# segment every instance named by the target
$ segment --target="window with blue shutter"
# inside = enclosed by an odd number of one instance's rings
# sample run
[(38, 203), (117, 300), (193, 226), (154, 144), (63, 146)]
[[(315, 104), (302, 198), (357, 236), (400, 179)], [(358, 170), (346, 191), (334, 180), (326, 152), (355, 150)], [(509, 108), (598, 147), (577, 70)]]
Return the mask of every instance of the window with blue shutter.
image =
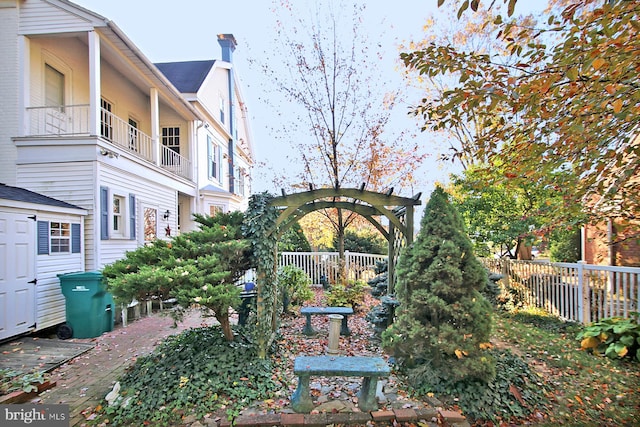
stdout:
[(37, 221), (37, 255), (49, 254), (49, 221)]
[(81, 251), (81, 225), (79, 224), (71, 224), (71, 252), (74, 253), (80, 253)]
[(100, 187), (100, 224), (101, 240), (109, 240), (109, 192), (107, 187)]
[(130, 239), (135, 241), (136, 237), (136, 200), (135, 195), (131, 194), (129, 196), (129, 209), (130, 231)]
[(214, 155), (212, 143), (212, 140), (210, 136), (207, 136), (207, 142), (208, 174), (208, 178), (210, 179), (214, 177), (214, 159), (213, 157)]

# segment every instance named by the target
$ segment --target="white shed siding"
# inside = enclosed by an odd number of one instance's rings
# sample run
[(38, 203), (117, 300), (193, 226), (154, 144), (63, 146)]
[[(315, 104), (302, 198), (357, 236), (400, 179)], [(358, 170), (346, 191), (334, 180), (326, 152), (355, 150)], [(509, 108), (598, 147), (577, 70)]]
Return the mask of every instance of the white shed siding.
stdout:
[[(143, 243), (142, 214), (142, 206), (157, 208), (158, 216), (158, 238), (165, 238), (164, 228), (168, 225), (172, 228), (172, 237), (177, 233), (177, 213), (175, 212), (178, 201), (178, 193), (175, 189), (161, 185), (154, 181), (141, 176), (137, 176), (104, 164), (100, 171), (100, 182), (98, 187), (105, 186), (123, 195), (133, 194), (136, 198), (136, 240), (131, 240), (127, 238), (120, 239), (100, 240), (100, 268), (123, 257), (126, 251), (133, 250)], [(162, 213), (167, 210), (171, 211), (171, 215), (168, 221), (162, 219)]]
[(19, 40), (16, 36), (18, 25), (18, 9), (9, 5), (0, 8), (0, 77), (0, 117), (2, 117), (2, 124), (0, 128), (0, 181), (12, 186), (16, 184), (15, 167), (17, 152), (15, 145), (11, 141), (12, 137), (18, 135), (19, 123), (18, 105), (19, 85), (19, 51), (18, 46)]
[(77, 13), (71, 12), (72, 8), (67, 9), (57, 6), (55, 1), (51, 2), (45, 1), (32, 1), (28, 0), (21, 2), (20, 11), (20, 24), (19, 28), (20, 34), (39, 34), (69, 32), (87, 31), (93, 28), (90, 15), (79, 12)]
[(45, 168), (40, 164), (27, 164), (18, 166), (18, 181), (21, 187), (73, 204), (87, 210), (88, 215), (85, 220), (83, 245), (84, 243), (86, 267), (90, 269), (95, 263), (94, 216), (95, 202), (96, 171), (95, 162), (75, 162), (73, 163), (55, 163), (47, 164)]
[[(66, 320), (65, 311), (65, 299), (61, 292), (58, 274), (80, 271), (84, 271), (84, 260), (82, 252), (75, 254), (59, 254), (37, 255), (37, 260), (36, 315), (36, 329), (41, 329), (62, 323)], [(84, 234), (81, 217), (70, 215), (61, 215), (38, 212), (37, 216), (38, 220), (51, 221), (58, 221), (74, 223), (80, 223), (82, 232)]]

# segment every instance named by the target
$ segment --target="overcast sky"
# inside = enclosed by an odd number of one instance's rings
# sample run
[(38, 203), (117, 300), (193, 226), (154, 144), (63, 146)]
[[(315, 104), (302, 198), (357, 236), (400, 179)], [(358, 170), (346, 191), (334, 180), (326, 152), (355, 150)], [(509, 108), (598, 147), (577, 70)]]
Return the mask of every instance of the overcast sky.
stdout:
[[(115, 22), (152, 62), (162, 62), (213, 59), (221, 59), (220, 48), (217, 42), (217, 33), (232, 33), (239, 44), (234, 54), (234, 61), (242, 86), (249, 113), (257, 161), (271, 165), (277, 173), (292, 166), (283, 161), (285, 151), (269, 133), (268, 126), (279, 118), (258, 100), (264, 94), (265, 78), (259, 70), (249, 64), (249, 57), (264, 57), (273, 41), (275, 17), (272, 0), (76, 0), (72, 1)], [(422, 26), (430, 12), (437, 10), (437, 0), (400, 0), (388, 1), (367, 1), (367, 20), (364, 24), (367, 32), (376, 38), (380, 33), (384, 34), (382, 49), (386, 56), (380, 67), (380, 71), (401, 84), (397, 69), (398, 44), (422, 38)], [(449, 172), (453, 171), (435, 163), (436, 151), (427, 144), (429, 134), (419, 134), (418, 138), (433, 155), (418, 175), (419, 183), (411, 193), (422, 191), (424, 195), (429, 195), (436, 181), (446, 181)], [(254, 173), (253, 191), (280, 192), (271, 183), (270, 172), (263, 169)], [(403, 113), (408, 108), (405, 104), (393, 117), (395, 127), (416, 129), (417, 123)], [(518, 8), (526, 8), (528, 3), (541, 3), (541, 0), (519, 0)], [(311, 0), (292, 0), (296, 2)]]

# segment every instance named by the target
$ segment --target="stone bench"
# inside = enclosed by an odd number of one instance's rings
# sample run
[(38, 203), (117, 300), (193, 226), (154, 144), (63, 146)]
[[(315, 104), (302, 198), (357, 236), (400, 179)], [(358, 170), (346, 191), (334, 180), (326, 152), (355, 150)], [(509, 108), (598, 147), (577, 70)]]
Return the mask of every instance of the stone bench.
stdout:
[(306, 316), (306, 323), (302, 334), (309, 335), (314, 335), (315, 333), (311, 324), (311, 315), (328, 315), (335, 314), (343, 316), (340, 335), (350, 335), (347, 323), (347, 317), (353, 313), (353, 309), (349, 307), (301, 307), (300, 314)]
[(310, 376), (334, 377), (338, 376), (351, 377), (363, 377), (361, 389), (358, 395), (358, 406), (361, 411), (375, 411), (378, 407), (376, 399), (377, 382), (380, 377), (388, 377), (391, 369), (382, 357), (338, 356), (299, 356), (295, 358), (294, 369), (294, 374), (298, 376), (298, 385), (291, 399), (292, 409), (296, 412), (310, 412), (314, 407), (309, 388)]

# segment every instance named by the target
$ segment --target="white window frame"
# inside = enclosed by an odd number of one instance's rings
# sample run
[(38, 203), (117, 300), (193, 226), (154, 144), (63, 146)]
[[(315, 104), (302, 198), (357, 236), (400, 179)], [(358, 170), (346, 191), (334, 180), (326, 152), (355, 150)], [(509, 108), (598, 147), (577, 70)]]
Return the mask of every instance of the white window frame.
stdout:
[[(208, 134), (207, 141), (209, 146), (208, 149), (208, 160), (207, 171), (209, 180), (212, 180), (216, 182), (221, 183), (222, 181), (221, 177), (222, 173), (222, 148), (216, 138), (212, 137)], [(211, 172), (209, 175), (209, 170)]]
[[(127, 238), (128, 220), (128, 216), (129, 209), (128, 202), (128, 197), (112, 191), (110, 201), (111, 201), (110, 220), (110, 238), (119, 239), (123, 239)], [(115, 208), (115, 203), (117, 199), (120, 203), (120, 210), (116, 215)], [(116, 230), (116, 219), (120, 219), (120, 228)]]
[[(180, 154), (181, 149), (181, 145), (182, 133), (181, 126), (177, 125), (166, 125), (161, 127), (160, 138), (161, 144), (175, 152), (175, 153)], [(164, 130), (166, 129), (178, 130), (178, 134), (168, 135), (164, 135)], [(173, 144), (169, 144), (170, 141)], [(174, 143), (177, 141), (177, 144)]]
[[(100, 136), (110, 141), (114, 142), (114, 120), (113, 120), (115, 113), (114, 103), (104, 97), (101, 97), (100, 102)], [(103, 110), (107, 110), (106, 114)], [(105, 131), (108, 129), (108, 132)]]
[[(49, 240), (50, 254), (70, 254), (72, 250), (71, 233), (71, 223), (66, 221), (49, 221)], [(54, 227), (55, 223), (58, 225)], [(62, 250), (65, 248), (66, 246), (66, 250)]]
[(236, 169), (237, 173), (234, 182), (234, 187), (236, 194), (243, 196), (245, 195), (245, 169), (241, 167), (237, 167)]
[(225, 124), (226, 122), (227, 114), (226, 99), (220, 92), (219, 97), (219, 118), (221, 122), (221, 123)]
[[(128, 142), (128, 146), (131, 151), (138, 153), (140, 152), (140, 122), (136, 116), (130, 114), (128, 118), (128, 136), (127, 134)], [(135, 126), (131, 123), (135, 123)]]

